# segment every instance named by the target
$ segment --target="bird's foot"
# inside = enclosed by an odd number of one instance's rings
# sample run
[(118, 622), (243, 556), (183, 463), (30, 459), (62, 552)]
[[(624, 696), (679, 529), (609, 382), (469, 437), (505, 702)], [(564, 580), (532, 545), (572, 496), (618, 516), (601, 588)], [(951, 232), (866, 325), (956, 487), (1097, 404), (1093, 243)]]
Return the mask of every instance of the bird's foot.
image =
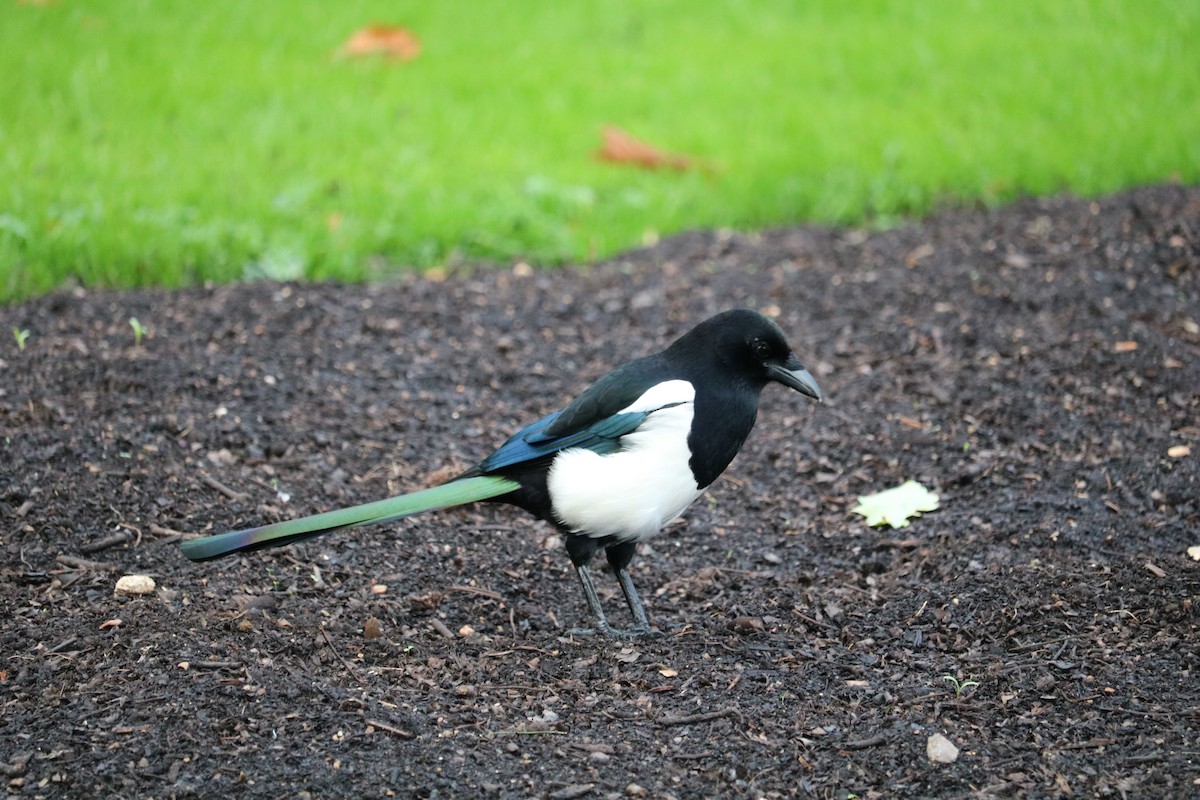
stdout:
[(603, 636), (620, 640), (630, 640), (642, 638), (659, 638), (665, 635), (662, 631), (653, 629), (648, 626), (625, 629), (615, 628), (605, 624), (592, 627), (577, 627), (568, 629), (567, 634), (582, 636)]
[(644, 638), (655, 639), (664, 637), (667, 634), (661, 630), (649, 628), (648, 626), (643, 628), (642, 627), (631, 629), (626, 632), (630, 638)]

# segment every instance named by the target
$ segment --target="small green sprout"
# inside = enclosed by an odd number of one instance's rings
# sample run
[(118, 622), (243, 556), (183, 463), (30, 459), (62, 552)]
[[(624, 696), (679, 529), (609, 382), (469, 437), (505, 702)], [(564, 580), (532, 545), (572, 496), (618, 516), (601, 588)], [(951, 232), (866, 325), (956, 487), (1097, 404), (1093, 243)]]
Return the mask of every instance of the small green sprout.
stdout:
[(146, 332), (146, 328), (140, 322), (137, 317), (130, 317), (129, 322), (130, 325), (133, 330), (135, 338), (135, 345), (140, 347), (142, 339)]
[(970, 680), (961, 682), (954, 676), (949, 674), (941, 676), (942, 680), (948, 681), (953, 684), (956, 698), (961, 698), (964, 692), (973, 687), (977, 687), (980, 685), (978, 681)]
[(12, 333), (20, 351), (24, 351), (26, 342), (30, 335), (30, 331), (27, 329), (20, 329), (14, 326), (12, 329)]

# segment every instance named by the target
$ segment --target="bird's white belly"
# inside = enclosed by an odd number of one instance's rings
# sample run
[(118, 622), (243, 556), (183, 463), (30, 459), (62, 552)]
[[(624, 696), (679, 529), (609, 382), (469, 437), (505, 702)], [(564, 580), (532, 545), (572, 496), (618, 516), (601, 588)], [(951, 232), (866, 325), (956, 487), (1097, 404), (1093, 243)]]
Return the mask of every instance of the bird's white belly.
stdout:
[(595, 537), (613, 536), (623, 540), (647, 538), (680, 515), (703, 491), (697, 486), (689, 464), (691, 454), (687, 442), (693, 416), (694, 389), (685, 381), (671, 381), (654, 388), (629, 408), (636, 409), (655, 391), (661, 397), (663, 388), (677, 383), (687, 388), (674, 387), (678, 404), (652, 412), (637, 430), (622, 438), (622, 450), (603, 456), (586, 449), (569, 449), (558, 454), (549, 473), (547, 483), (555, 515), (569, 530)]

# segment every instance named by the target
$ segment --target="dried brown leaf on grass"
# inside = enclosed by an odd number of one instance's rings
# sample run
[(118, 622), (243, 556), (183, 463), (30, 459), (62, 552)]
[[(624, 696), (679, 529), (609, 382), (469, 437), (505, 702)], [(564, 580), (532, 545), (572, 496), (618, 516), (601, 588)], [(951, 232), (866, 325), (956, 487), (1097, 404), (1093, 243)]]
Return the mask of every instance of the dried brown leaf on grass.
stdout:
[(683, 155), (665, 152), (633, 136), (617, 126), (607, 125), (602, 130), (602, 144), (596, 155), (599, 160), (622, 164), (627, 164), (649, 169), (669, 168), (683, 171), (697, 167), (698, 163), (695, 159)]
[(384, 56), (392, 60), (406, 62), (414, 60), (421, 52), (421, 41), (409, 30), (399, 26), (376, 23), (364, 27), (355, 32), (338, 48), (336, 55), (342, 57)]

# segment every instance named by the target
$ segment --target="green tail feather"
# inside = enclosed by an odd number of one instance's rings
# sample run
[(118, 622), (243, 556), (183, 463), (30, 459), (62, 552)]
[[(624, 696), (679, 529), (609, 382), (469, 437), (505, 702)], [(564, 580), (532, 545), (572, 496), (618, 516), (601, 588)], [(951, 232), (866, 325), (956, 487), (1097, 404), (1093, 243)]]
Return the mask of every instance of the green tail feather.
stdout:
[(229, 532), (183, 542), (181, 548), (184, 555), (193, 561), (205, 561), (237, 552), (245, 552), (292, 543), (340, 529), (390, 521), (422, 512), (466, 504), (500, 496), (519, 488), (519, 484), (506, 478), (491, 476), (478, 476), (455, 480), (439, 486), (379, 501), (249, 529)]

